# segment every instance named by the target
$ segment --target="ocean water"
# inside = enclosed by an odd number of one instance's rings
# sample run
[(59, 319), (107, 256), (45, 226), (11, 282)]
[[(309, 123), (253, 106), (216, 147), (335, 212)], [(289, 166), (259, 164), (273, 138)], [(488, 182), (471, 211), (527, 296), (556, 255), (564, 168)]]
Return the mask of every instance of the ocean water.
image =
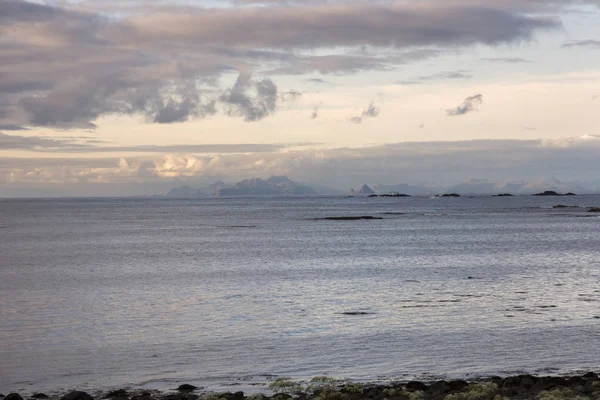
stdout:
[[(185, 382), (216, 389), (252, 388), (279, 375), (302, 379), (320, 375), (359, 380), (385, 380), (436, 377), (472, 377), (523, 372), (558, 374), (600, 368), (600, 217), (581, 208), (553, 209), (552, 205), (600, 206), (600, 196), (545, 198), (522, 196), (506, 198), (262, 198), (189, 200), (115, 199), (0, 200), (0, 392), (130, 387), (168, 389)], [(315, 220), (321, 217), (373, 215), (382, 220), (342, 221)]]

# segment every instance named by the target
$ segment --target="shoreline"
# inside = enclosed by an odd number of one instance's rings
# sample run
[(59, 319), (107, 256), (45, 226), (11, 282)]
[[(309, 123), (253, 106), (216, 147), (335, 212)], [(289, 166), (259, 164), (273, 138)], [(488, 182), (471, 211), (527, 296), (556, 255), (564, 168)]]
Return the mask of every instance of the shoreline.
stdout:
[(37, 392), (23, 393), (0, 393), (0, 400), (190, 400), (369, 400), (500, 400), (523, 399), (556, 400), (562, 399), (591, 400), (600, 400), (600, 378), (597, 372), (588, 372), (584, 374), (561, 376), (515, 375), (503, 377), (496, 376), (467, 380), (435, 380), (365, 383), (337, 380), (326, 376), (316, 377), (309, 381), (295, 381), (289, 378), (278, 378), (252, 393), (240, 391), (232, 392), (228, 391), (222, 392), (208, 391), (201, 387), (185, 384), (171, 390), (125, 388), (113, 390), (99, 390), (54, 392), (44, 393)]

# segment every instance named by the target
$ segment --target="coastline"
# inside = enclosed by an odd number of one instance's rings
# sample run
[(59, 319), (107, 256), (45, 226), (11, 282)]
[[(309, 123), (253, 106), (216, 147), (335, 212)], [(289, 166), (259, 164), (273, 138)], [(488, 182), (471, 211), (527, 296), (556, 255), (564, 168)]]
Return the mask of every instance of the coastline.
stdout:
[(517, 375), (502, 377), (496, 376), (470, 380), (448, 380), (363, 383), (336, 380), (325, 376), (316, 377), (309, 381), (295, 381), (289, 378), (279, 378), (264, 386), (255, 393), (235, 392), (219, 392), (209, 391), (186, 383), (172, 390), (149, 390), (125, 388), (107, 391), (91, 390), (86, 392), (74, 390), (61, 393), (57, 392), (6, 393), (0, 394), (1, 400), (194, 400), (369, 400), (501, 400), (524, 399), (555, 400), (563, 399), (592, 400), (600, 400), (600, 376), (593, 371), (581, 375), (557, 376)]

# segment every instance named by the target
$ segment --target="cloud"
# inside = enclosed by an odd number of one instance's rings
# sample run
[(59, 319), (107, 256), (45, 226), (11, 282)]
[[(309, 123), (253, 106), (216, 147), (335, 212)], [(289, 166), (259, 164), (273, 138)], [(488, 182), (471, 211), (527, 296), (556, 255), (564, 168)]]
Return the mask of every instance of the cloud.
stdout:
[(323, 105), (322, 101), (321, 103), (314, 105), (311, 114), (311, 119), (315, 120), (316, 119), (319, 117), (319, 113), (320, 109)]
[(526, 63), (530, 63), (531, 61), (518, 57), (501, 57), (499, 58), (483, 58), (482, 61), (490, 62), (495, 63), (507, 63), (511, 64)]
[(494, 180), (535, 180), (552, 176), (567, 180), (597, 180), (597, 161), (600, 156), (600, 138), (592, 136), (576, 138), (563, 138), (548, 140), (483, 140), (448, 142), (422, 142), (400, 143), (357, 148), (315, 149), (290, 150), (259, 153), (214, 154), (195, 155), (189, 154), (167, 154), (144, 157), (44, 159), (36, 158), (0, 158), (0, 180), (5, 195), (18, 195), (21, 188), (31, 187), (38, 188), (39, 195), (49, 194), (47, 184), (52, 183), (60, 188), (62, 194), (86, 193), (92, 190), (96, 193), (128, 194), (133, 186), (148, 194), (160, 187), (159, 193), (183, 182), (193, 184), (200, 182), (211, 183), (216, 180), (235, 181), (252, 177), (262, 177), (274, 174), (287, 175), (296, 180), (317, 182), (346, 189), (359, 183), (376, 182), (445, 185), (459, 183), (476, 175)]
[(469, 71), (465, 70), (458, 70), (454, 71), (447, 71), (434, 74), (417, 77), (411, 80), (405, 81), (399, 81), (395, 84), (404, 85), (415, 85), (433, 81), (452, 80), (467, 80), (472, 78), (473, 76)]
[(349, 121), (355, 124), (361, 124), (364, 120), (364, 119), (377, 117), (380, 113), (380, 108), (376, 106), (374, 102), (371, 102), (367, 108), (363, 110), (359, 116), (354, 116), (349, 119)]
[(470, 112), (477, 110), (477, 107), (483, 103), (483, 95), (479, 94), (475, 94), (477, 95), (470, 96), (465, 99), (463, 103), (455, 108), (451, 109), (447, 109), (446, 112), (448, 116), (456, 116), (465, 115)]
[(263, 7), (238, 6), (217, 8), (194, 7), (187, 2), (88, 1), (80, 2), (49, 1), (44, 4), (15, 0), (2, 0), (0, 4), (0, 49), (2, 69), (0, 75), (0, 125), (94, 128), (96, 119), (111, 114), (140, 115), (154, 123), (174, 123), (212, 115), (223, 107), (227, 115), (244, 117), (245, 121), (257, 121), (274, 113), (277, 104), (273, 96), (276, 84), (268, 78), (224, 91), (219, 85), (220, 79), (234, 70), (256, 75), (269, 69), (274, 74), (341, 73), (390, 68), (396, 65), (435, 56), (448, 49), (483, 44), (493, 46), (530, 40), (537, 32), (561, 27), (560, 21), (516, 6), (448, 3), (324, 2), (303, 1), (281, 2), (265, 2)]
[(289, 101), (293, 102), (302, 97), (302, 93), (296, 90), (290, 90), (290, 91), (279, 93), (279, 98), (283, 101)]
[(256, 121), (266, 117), (274, 113), (276, 108), (278, 93), (277, 86), (268, 78), (258, 81), (253, 80), (249, 74), (245, 73), (240, 73), (233, 87), (221, 96), (218, 100), (226, 106), (226, 113), (231, 116), (242, 116), (246, 122)]
[(34, 136), (7, 135), (0, 132), (0, 150), (13, 150), (17, 149), (26, 150), (36, 150), (45, 148), (49, 148), (53, 149), (69, 147), (74, 148), (84, 146), (76, 144), (76, 139), (68, 139), (46, 138)]
[(330, 84), (332, 83), (328, 81), (320, 78), (309, 78), (311, 79), (307, 79), (307, 81), (312, 83), (319, 84)]
[(570, 41), (563, 44), (562, 47), (565, 48), (581, 48), (596, 49), (600, 49), (600, 40), (573, 40), (575, 41)]

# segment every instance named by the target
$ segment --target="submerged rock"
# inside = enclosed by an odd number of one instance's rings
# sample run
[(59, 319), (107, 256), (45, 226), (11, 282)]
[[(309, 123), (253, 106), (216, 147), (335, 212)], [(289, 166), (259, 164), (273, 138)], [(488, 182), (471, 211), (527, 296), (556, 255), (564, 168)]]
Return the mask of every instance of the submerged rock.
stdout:
[(318, 218), (315, 220), (320, 220), (339, 221), (346, 221), (367, 220), (380, 220), (384, 219), (380, 217), (368, 216), (347, 216), (343, 217), (332, 217)]
[(61, 398), (60, 400), (94, 400), (93, 397), (85, 392), (79, 391), (72, 391)]
[(513, 195), (509, 193), (503, 193), (499, 194), (493, 196), (495, 197), (513, 197)]
[(195, 386), (190, 384), (181, 384), (177, 389), (178, 391), (183, 392), (189, 392), (197, 389), (199, 388)]
[(345, 312), (339, 313), (343, 315), (355, 316), (359, 316), (370, 315), (375, 314), (371, 312), (355, 311), (347, 311), (349, 312)]
[(49, 398), (49, 396), (43, 393), (36, 393), (31, 396), (31, 397), (37, 399), (45, 399)]
[(596, 213), (600, 213), (600, 207), (592, 207), (588, 209), (588, 212)]
[(17, 393), (11, 393), (5, 397), (5, 400), (23, 400), (23, 398)]

